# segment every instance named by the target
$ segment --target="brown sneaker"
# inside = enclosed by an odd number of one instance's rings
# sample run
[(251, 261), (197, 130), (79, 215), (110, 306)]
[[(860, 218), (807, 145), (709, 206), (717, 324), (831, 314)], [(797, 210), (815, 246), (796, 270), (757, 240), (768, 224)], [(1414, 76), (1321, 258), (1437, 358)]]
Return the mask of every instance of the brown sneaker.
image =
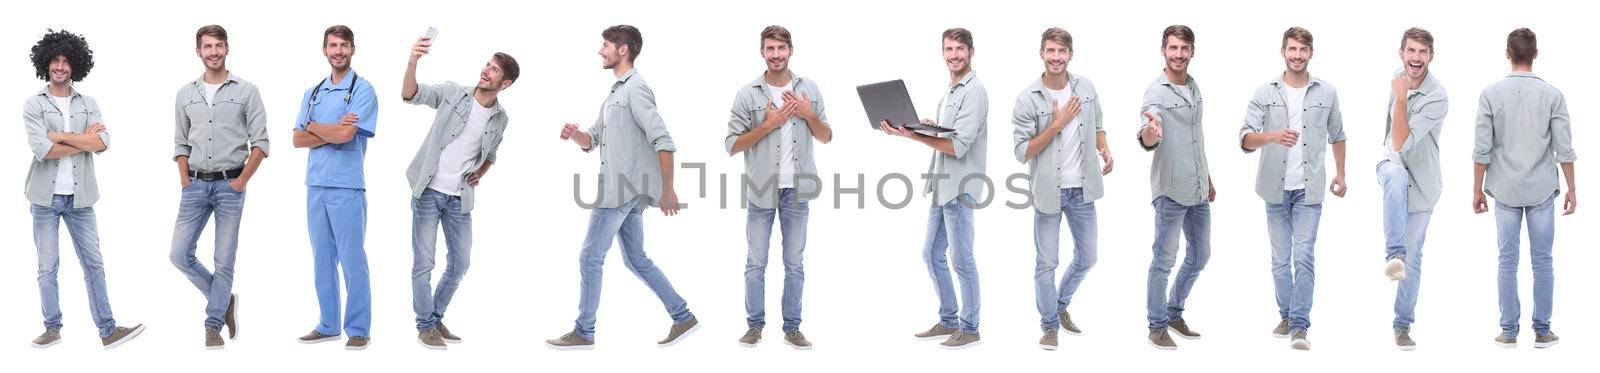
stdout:
[(128, 341), (133, 339), (141, 334), (146, 329), (141, 323), (132, 327), (123, 327), (119, 326), (114, 329), (111, 335), (101, 338), (104, 349), (109, 350), (115, 348)]
[(447, 347), (437, 328), (422, 332), (420, 332), (417, 341), (424, 347), (431, 350), (446, 350)]
[(1191, 330), (1182, 318), (1170, 320), (1168, 323), (1168, 327), (1180, 337), (1187, 339), (1200, 339), (1201, 334)]
[(1497, 335), (1494, 341), (1497, 346), (1506, 349), (1513, 349), (1517, 347), (1517, 340), (1515, 337), (1511, 337), (1504, 334), (1499, 334), (1501, 335)]
[(581, 337), (574, 331), (566, 334), (556, 339), (546, 340), (545, 343), (547, 347), (556, 350), (592, 350), (594, 347), (594, 341)]
[(1290, 338), (1289, 319), (1282, 319), (1273, 330), (1272, 333), (1273, 337), (1278, 338)]
[(952, 350), (957, 350), (978, 345), (982, 341), (978, 332), (970, 333), (958, 331), (950, 336), (947, 340), (941, 343), (942, 348)]
[(46, 348), (60, 343), (61, 337), (59, 330), (53, 329), (47, 329), (44, 333), (31, 341), (31, 346), (35, 348)]
[(1070, 314), (1064, 310), (1060, 312), (1059, 317), (1061, 328), (1066, 331), (1070, 335), (1081, 335), (1082, 331), (1071, 321)]
[(812, 350), (812, 345), (800, 331), (797, 330), (785, 333), (784, 343), (798, 350)]
[(1051, 330), (1045, 331), (1039, 342), (1039, 347), (1045, 350), (1055, 351), (1058, 347), (1058, 335), (1056, 329), (1052, 328)]
[(681, 324), (673, 325), (669, 330), (669, 334), (662, 340), (657, 342), (657, 346), (663, 348), (673, 346), (684, 338), (696, 331), (700, 327), (697, 319), (692, 318)]
[(237, 338), (238, 332), (237, 312), (239, 301), (237, 294), (230, 294), (230, 300), (224, 315), (224, 325), (228, 331), (228, 339), (232, 340)]
[(312, 344), (333, 341), (340, 339), (339, 335), (325, 335), (313, 329), (309, 334), (298, 338), (298, 342), (305, 344)]
[(948, 339), (948, 336), (953, 335), (959, 331), (955, 329), (942, 326), (942, 325), (937, 324), (926, 331), (913, 335), (916, 339), (925, 341), (934, 340), (941, 340)]
[(1167, 329), (1161, 329), (1159, 330), (1154, 330), (1149, 333), (1148, 341), (1152, 346), (1161, 350), (1176, 350), (1177, 346), (1174, 340), (1170, 336)]
[(1291, 332), (1289, 338), (1291, 342), (1290, 347), (1296, 350), (1310, 350), (1311, 345), (1307, 337), (1307, 332), (1304, 330), (1296, 330)]
[(1546, 331), (1545, 333), (1536, 335), (1535, 347), (1540, 349), (1552, 347), (1559, 343), (1559, 338), (1552, 332)]
[(225, 347), (223, 338), (222, 338), (219, 330), (211, 329), (207, 329), (205, 333), (205, 346), (206, 350), (221, 350)]
[(437, 323), (436, 328), (435, 328), (439, 335), (442, 340), (447, 343), (459, 343), (463, 340), (458, 336), (450, 332), (450, 331), (441, 320), (441, 321)]
[(1400, 330), (1395, 333), (1395, 338), (1396, 346), (1399, 350), (1406, 351), (1411, 351), (1416, 349), (1416, 343), (1409, 335), (1409, 330)]
[(747, 331), (738, 341), (739, 345), (745, 347), (756, 347), (762, 336), (762, 332), (760, 328), (752, 327), (747, 330)]
[(356, 351), (365, 350), (370, 343), (370, 339), (368, 337), (358, 336), (350, 336), (345, 345), (345, 350), (350, 351)]

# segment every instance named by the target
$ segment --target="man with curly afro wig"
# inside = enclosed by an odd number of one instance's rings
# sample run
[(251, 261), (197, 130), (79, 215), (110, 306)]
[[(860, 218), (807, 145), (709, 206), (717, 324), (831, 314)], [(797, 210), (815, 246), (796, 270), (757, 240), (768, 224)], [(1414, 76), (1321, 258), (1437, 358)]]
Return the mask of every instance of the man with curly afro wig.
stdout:
[(26, 138), (33, 156), (27, 180), (25, 194), (30, 203), (38, 262), (38, 277), (45, 332), (30, 343), (35, 348), (45, 348), (61, 342), (62, 314), (60, 310), (57, 277), (59, 265), (59, 229), (61, 220), (65, 222), (84, 273), (91, 313), (104, 349), (112, 349), (144, 332), (143, 324), (130, 327), (117, 326), (110, 307), (93, 205), (99, 197), (92, 156), (108, 149), (110, 136), (101, 120), (101, 112), (95, 100), (76, 91), (71, 84), (85, 78), (93, 66), (93, 53), (82, 36), (67, 32), (50, 30), (32, 47), (30, 57), (37, 77), (48, 82), (47, 87), (26, 99), (23, 109)]

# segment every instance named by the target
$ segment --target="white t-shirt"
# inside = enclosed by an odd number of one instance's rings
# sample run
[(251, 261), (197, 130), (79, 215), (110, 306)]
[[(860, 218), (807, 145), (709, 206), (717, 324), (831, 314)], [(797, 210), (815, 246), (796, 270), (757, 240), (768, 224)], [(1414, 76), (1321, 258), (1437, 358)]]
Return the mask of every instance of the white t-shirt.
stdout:
[(1304, 155), (1304, 150), (1306, 146), (1304, 135), (1306, 125), (1303, 117), (1304, 111), (1304, 102), (1309, 86), (1296, 88), (1285, 85), (1284, 90), (1288, 114), (1289, 128), (1301, 133), (1300, 141), (1288, 149), (1286, 160), (1285, 176), (1283, 189), (1287, 191), (1306, 189), (1306, 181), (1304, 172), (1306, 161)]
[(221, 83), (217, 84), (203, 83), (205, 96), (204, 97), (209, 105), (215, 105), (214, 98), (215, 95), (222, 85)]
[[(58, 169), (56, 179), (55, 190), (52, 192), (57, 195), (75, 195), (73, 165), (72, 156), (57, 158), (57, 165)], [(63, 132), (70, 132), (70, 113), (69, 115), (71, 97), (62, 97), (52, 96), (62, 116)]]
[(1188, 85), (1180, 85), (1174, 84), (1173, 86), (1176, 92), (1184, 99), (1192, 104), (1194, 100), (1193, 97), (1193, 93)]
[[(779, 155), (778, 188), (794, 188), (795, 163), (797, 143), (795, 137), (795, 131), (793, 124), (786, 122), (783, 127), (779, 130), (781, 151)], [(766, 85), (766, 88), (775, 108), (782, 109), (785, 103), (783, 99), (784, 92), (792, 91), (794, 81), (792, 80), (786, 86), (778, 86)]]
[[(1062, 154), (1060, 158), (1059, 187), (1064, 189), (1082, 187), (1082, 170), (1081, 166), (1083, 154), (1079, 141), (1081, 121), (1079, 117), (1074, 117), (1061, 132), (1061, 136), (1058, 141), (1062, 141)], [(1066, 106), (1068, 102), (1072, 97), (1072, 87), (1070, 83), (1062, 90), (1052, 90), (1046, 89), (1057, 105), (1056, 109)]]
[(474, 99), (465, 128), (441, 151), (437, 170), (428, 188), (447, 195), (459, 196), (464, 188), (466, 172), (473, 171), (468, 169), (481, 153), (482, 135), (487, 124), (492, 114), (492, 109), (482, 106)]

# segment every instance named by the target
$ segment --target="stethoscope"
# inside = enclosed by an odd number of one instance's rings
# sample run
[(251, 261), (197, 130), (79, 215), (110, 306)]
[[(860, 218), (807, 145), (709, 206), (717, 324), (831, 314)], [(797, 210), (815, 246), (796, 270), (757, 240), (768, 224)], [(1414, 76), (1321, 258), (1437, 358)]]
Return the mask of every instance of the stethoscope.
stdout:
[[(326, 83), (331, 80), (331, 77), (321, 80), (312, 90), (312, 94), (310, 98), (306, 103), (306, 112), (308, 116), (312, 114), (312, 105), (317, 102), (320, 95), (320, 89)], [(353, 94), (356, 84), (359, 79), (359, 75), (352, 71), (351, 76), (352, 85), (344, 94), (343, 100), (347, 106), (352, 102)]]

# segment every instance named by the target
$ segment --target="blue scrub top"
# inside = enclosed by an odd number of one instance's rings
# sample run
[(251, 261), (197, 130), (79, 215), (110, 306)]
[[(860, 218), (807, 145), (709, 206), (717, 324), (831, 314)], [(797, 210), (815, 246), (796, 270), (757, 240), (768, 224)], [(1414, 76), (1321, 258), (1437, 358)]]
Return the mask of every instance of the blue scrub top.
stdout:
[(342, 144), (327, 144), (311, 148), (307, 163), (306, 186), (358, 189), (364, 189), (364, 157), (367, 146), (367, 140), (375, 135), (378, 107), (374, 89), (366, 79), (360, 77), (353, 70), (337, 84), (330, 84), (331, 77), (325, 78), (315, 87), (307, 90), (301, 102), (296, 122), (296, 130), (305, 130), (308, 122), (327, 123), (337, 123), (347, 113), (356, 113), (358, 117), (356, 136), (349, 142)]

